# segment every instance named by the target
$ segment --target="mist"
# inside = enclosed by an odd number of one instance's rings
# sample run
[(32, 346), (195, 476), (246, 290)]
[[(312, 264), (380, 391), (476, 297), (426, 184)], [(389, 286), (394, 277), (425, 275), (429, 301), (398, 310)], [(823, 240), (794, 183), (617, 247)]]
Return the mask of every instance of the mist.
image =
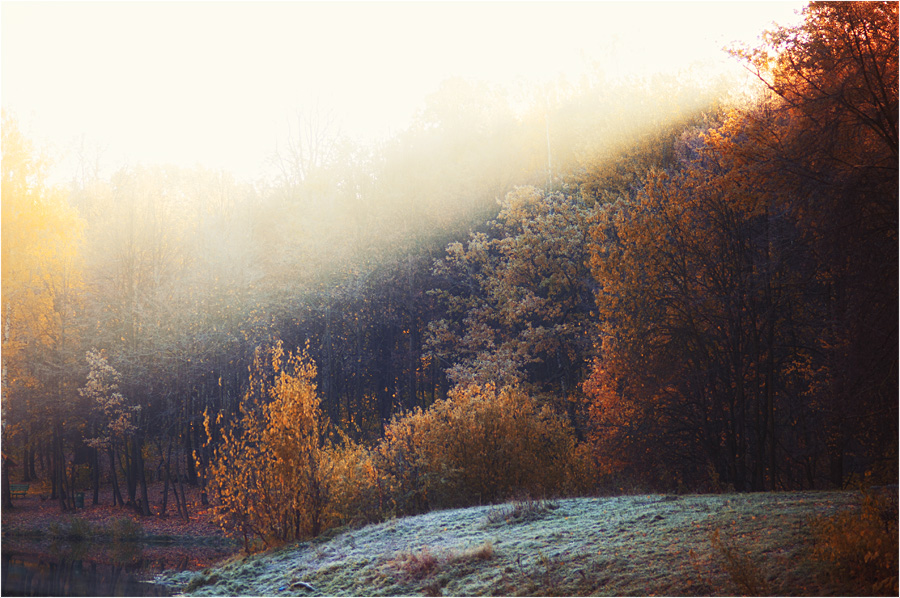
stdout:
[[(73, 512), (105, 521), (128, 508), (142, 517), (104, 532), (115, 540), (149, 523), (241, 542), (245, 552), (284, 546), (334, 529), (435, 510), (518, 499), (496, 531), (551, 514), (533, 498), (624, 493), (781, 492), (895, 486), (897, 479), (897, 3), (811, 3), (784, 26), (766, 20), (795, 5), (769, 4), (162, 4), (3, 4), (2, 154), (2, 402), (4, 533), (13, 498), (36, 512), (58, 507), (66, 538), (95, 531)], [(873, 504), (866, 493), (856, 526), (885, 522), (894, 506)], [(896, 549), (877, 584), (896, 585)], [(881, 551), (890, 541), (853, 532), (871, 545), (854, 553)], [(824, 578), (836, 566), (811, 553)], [(204, 572), (185, 591), (213, 583)], [(849, 528), (843, 517), (821, 527)]]
[[(24, 174), (35, 196), (50, 194), (60, 211), (59, 273), (50, 262), (40, 267), (52, 278), (32, 302), (65, 306), (55, 317), (67, 333), (44, 338), (43, 328), (22, 314), (22, 339), (37, 334), (52, 351), (27, 342), (21, 359), (43, 362), (54, 371), (66, 371), (59, 400), (77, 390), (88, 350), (104, 351), (119, 369), (132, 400), (192, 413), (214, 392), (219, 409), (234, 411), (243, 391), (245, 370), (256, 347), (282, 340), (294, 347), (309, 346), (331, 416), (354, 424), (360, 437), (375, 437), (392, 414), (431, 403), (449, 390), (448, 362), (427, 347), (430, 323), (446, 316), (441, 277), (433, 268), (451, 245), (493, 231), (507, 195), (527, 187), (592, 203), (596, 173), (642, 147), (673, 147), (672, 132), (700, 124), (748, 79), (734, 64), (723, 69), (722, 34), (746, 39), (748, 29), (713, 34), (709, 24), (753, 13), (757, 22), (788, 12), (781, 4), (771, 14), (746, 7), (652, 5), (649, 12), (622, 5), (261, 5), (20, 5), (3, 6), (3, 107), (9, 143), (31, 159)], [(3, 258), (8, 264), (20, 259), (22, 277), (30, 276), (31, 245), (24, 241)], [(71, 23), (85, 25), (76, 44)], [(683, 26), (675, 33), (664, 25), (673, 18)], [(221, 30), (200, 25), (219, 18)], [(180, 404), (187, 397), (202, 397), (199, 403)]]

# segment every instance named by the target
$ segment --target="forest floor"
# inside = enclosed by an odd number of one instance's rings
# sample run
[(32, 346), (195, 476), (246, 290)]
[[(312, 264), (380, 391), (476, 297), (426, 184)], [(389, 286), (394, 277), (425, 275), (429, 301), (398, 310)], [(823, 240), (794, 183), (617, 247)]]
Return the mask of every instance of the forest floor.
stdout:
[(216, 567), (197, 572), (167, 572), (154, 580), (186, 595), (247, 596), (327, 595), (331, 596), (486, 595), (841, 595), (847, 590), (831, 586), (820, 563), (811, 558), (812, 533), (809, 519), (859, 506), (862, 496), (856, 492), (799, 492), (707, 495), (653, 495), (533, 501), (434, 512), (361, 527), (333, 530), (314, 540), (248, 556), (236, 555)]
[[(165, 563), (189, 570), (202, 569), (237, 551), (239, 547), (225, 537), (222, 531), (212, 520), (211, 511), (201, 503), (199, 489), (185, 487), (190, 520), (185, 521), (178, 516), (174, 501), (170, 494), (166, 516), (159, 516), (163, 487), (162, 483), (147, 486), (154, 516), (143, 517), (131, 506), (112, 506), (111, 492), (107, 489), (101, 491), (100, 504), (91, 505), (92, 493), (85, 492), (85, 508), (79, 508), (72, 512), (62, 512), (58, 501), (49, 499), (49, 488), (40, 483), (33, 483), (24, 498), (13, 498), (13, 509), (4, 509), (0, 518), (4, 546), (27, 544), (33, 551), (63, 542), (70, 544), (110, 544), (138, 543), (142, 545), (141, 557), (153, 560), (155, 548), (166, 555)], [(101, 556), (100, 551), (92, 550), (92, 556)]]

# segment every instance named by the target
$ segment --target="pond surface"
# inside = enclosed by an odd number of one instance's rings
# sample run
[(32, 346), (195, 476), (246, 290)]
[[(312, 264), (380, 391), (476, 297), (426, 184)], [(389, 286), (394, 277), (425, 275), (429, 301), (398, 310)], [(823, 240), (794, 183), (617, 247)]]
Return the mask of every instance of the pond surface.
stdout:
[(196, 569), (234, 552), (230, 546), (186, 546), (173, 543), (117, 542), (92, 543), (88, 542), (51, 542), (4, 538), (2, 546), (2, 596), (166, 596), (174, 594), (171, 588), (146, 581), (159, 571)]

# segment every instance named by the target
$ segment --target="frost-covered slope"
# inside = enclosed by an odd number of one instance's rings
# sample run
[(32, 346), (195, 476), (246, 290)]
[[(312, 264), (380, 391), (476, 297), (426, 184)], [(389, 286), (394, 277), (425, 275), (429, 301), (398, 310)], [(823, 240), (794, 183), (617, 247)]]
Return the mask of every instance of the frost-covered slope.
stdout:
[[(778, 595), (821, 593), (814, 567), (806, 558), (809, 516), (831, 513), (860, 501), (857, 493), (784, 493), (672, 496), (655, 495), (531, 502), (436, 512), (338, 532), (317, 541), (296, 544), (267, 553), (234, 558), (220, 567), (201, 572), (164, 576), (159, 579), (190, 595), (469, 595), (702, 595), (747, 593), (735, 575), (735, 567), (746, 567), (762, 593)], [(726, 552), (734, 557), (729, 565)], [(717, 529), (719, 541), (712, 541)]]

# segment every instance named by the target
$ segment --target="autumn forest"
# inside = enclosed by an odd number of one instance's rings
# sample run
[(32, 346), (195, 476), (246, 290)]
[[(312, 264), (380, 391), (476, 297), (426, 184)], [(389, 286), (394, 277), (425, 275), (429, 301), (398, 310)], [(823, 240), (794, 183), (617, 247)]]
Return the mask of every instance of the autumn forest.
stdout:
[[(148, 516), (190, 517), (184, 487), (201, 488), (226, 531), (249, 547), (307, 537), (345, 523), (509, 499), (633, 491), (699, 492), (828, 489), (897, 482), (898, 420), (898, 30), (896, 2), (811, 3), (801, 25), (771, 29), (758, 47), (732, 47), (731, 56), (754, 74), (754, 92), (727, 96), (715, 82), (665, 76), (624, 82), (596, 78), (534, 90), (531, 98), (511, 98), (486, 84), (451, 78), (431, 95), (414, 125), (378, 147), (360, 146), (339, 134), (325, 111), (296, 118), (290, 142), (277, 150), (278, 179), (266, 185), (243, 182), (222, 171), (164, 166), (131, 166), (102, 178), (87, 155), (70, 184), (48, 184), (43, 155), (6, 111), (2, 122), (2, 310), (3, 506), (15, 509), (9, 484), (47, 480), (62, 513), (75, 510), (75, 493)], [(147, 492), (150, 483), (164, 483), (162, 497)]]

